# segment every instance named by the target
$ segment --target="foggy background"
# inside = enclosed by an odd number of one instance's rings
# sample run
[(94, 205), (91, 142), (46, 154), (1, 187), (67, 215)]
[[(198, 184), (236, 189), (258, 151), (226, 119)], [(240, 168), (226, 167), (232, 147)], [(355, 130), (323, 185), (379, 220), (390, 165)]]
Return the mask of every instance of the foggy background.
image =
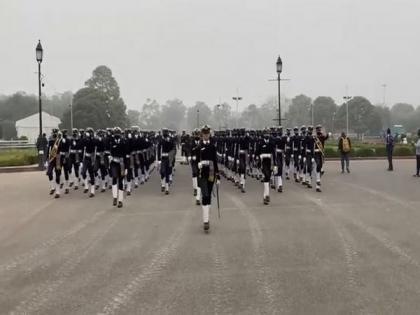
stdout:
[[(195, 105), (197, 101), (204, 102), (213, 111), (215, 104), (227, 102), (236, 113), (236, 105), (232, 98), (238, 92), (243, 99), (239, 104), (239, 111), (245, 111), (250, 104), (262, 105), (267, 102), (276, 107), (277, 83), (268, 81), (276, 77), (275, 62), (279, 54), (283, 59), (283, 77), (291, 80), (282, 82), (283, 112), (287, 111), (292, 99), (302, 93), (314, 100), (317, 96), (328, 96), (338, 105), (343, 104), (343, 95), (364, 96), (374, 105), (385, 105), (390, 107), (396, 103), (408, 103), (416, 107), (420, 102), (420, 66), (419, 57), (420, 3), (416, 1), (304, 0), (289, 1), (277, 0), (224, 0), (104, 1), (58, 1), (2, 0), (0, 4), (0, 25), (2, 45), (0, 52), (0, 95), (11, 95), (18, 91), (37, 95), (37, 65), (35, 59), (35, 46), (40, 38), (44, 49), (42, 68), (45, 95), (50, 96), (68, 91), (76, 93), (92, 75), (92, 71), (98, 66), (105, 65), (110, 69), (120, 88), (120, 95), (127, 109), (141, 111), (148, 98), (162, 105), (169, 100), (180, 99), (187, 108)], [(65, 110), (55, 109), (61, 114)]]

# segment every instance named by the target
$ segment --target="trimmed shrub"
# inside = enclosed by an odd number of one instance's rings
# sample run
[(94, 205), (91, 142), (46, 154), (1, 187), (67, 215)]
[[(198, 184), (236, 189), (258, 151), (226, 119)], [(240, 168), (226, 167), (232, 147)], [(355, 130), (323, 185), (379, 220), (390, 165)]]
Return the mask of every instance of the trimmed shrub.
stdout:
[(361, 149), (357, 149), (356, 152), (355, 156), (360, 157), (368, 157), (375, 156), (375, 153), (373, 149), (371, 148), (359, 148)]
[(382, 157), (388, 155), (386, 154), (386, 150), (385, 146), (381, 146), (383, 147), (379, 147), (375, 148), (375, 155), (379, 157)]
[(331, 158), (332, 157), (339, 157), (339, 152), (335, 149), (331, 147), (326, 147), (325, 150), (325, 157)]
[(393, 156), (409, 156), (414, 155), (414, 153), (413, 149), (407, 146), (398, 146), (394, 148)]

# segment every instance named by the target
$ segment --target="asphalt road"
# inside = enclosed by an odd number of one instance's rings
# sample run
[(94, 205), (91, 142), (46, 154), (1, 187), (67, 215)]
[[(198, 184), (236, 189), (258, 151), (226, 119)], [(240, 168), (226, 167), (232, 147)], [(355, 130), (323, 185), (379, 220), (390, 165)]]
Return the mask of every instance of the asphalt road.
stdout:
[(157, 175), (127, 198), (122, 209), (113, 208), (110, 191), (90, 199), (79, 190), (56, 200), (48, 195), (47, 177), (40, 173), (0, 174), (0, 314), (335, 314), (420, 314), (420, 178), (413, 178), (414, 160), (395, 161), (395, 172), (386, 172), (385, 161), (353, 161), (351, 174), (340, 174), (337, 162), (327, 162), (321, 194), (293, 182), (286, 182), (282, 194), (271, 191), (271, 205), (262, 205), (262, 184), (253, 179), (248, 179), (246, 195), (222, 179), (221, 188), (222, 217), (219, 221), (214, 205), (211, 214), (211, 232), (207, 235), (202, 232), (201, 208), (194, 205), (189, 166), (178, 166), (170, 196), (161, 195)]

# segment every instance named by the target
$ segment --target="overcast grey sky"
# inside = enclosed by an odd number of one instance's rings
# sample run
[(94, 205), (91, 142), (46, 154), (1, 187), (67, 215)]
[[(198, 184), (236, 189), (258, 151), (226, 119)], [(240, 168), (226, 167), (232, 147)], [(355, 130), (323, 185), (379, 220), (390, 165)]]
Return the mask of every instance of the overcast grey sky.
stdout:
[(374, 103), (382, 102), (383, 83), (387, 84), (387, 103), (408, 102), (416, 105), (420, 104), (420, 1), (416, 0), (252, 0), (123, 0), (119, 1), (87, 0), (58, 1), (54, 0), (0, 0), (0, 38), (2, 43), (0, 51), (0, 94), (8, 94), (20, 90), (37, 94), (35, 51), (37, 40), (41, 38), (45, 53), (43, 68), (46, 83), (45, 90), (47, 94), (79, 89), (97, 65), (105, 64), (111, 68), (120, 86), (122, 96), (129, 108), (139, 109), (147, 98), (154, 98), (161, 102), (174, 97), (181, 98), (188, 107), (198, 100), (202, 100), (213, 106), (220, 99), (230, 101), (237, 88), (244, 99), (242, 108), (251, 103), (262, 103), (268, 96), (276, 94), (276, 83), (267, 80), (275, 77), (275, 62), (279, 53), (283, 60), (283, 77), (292, 79), (282, 83), (282, 91), (288, 98), (303, 92), (312, 97), (328, 95), (340, 101), (348, 84), (350, 95), (364, 95)]

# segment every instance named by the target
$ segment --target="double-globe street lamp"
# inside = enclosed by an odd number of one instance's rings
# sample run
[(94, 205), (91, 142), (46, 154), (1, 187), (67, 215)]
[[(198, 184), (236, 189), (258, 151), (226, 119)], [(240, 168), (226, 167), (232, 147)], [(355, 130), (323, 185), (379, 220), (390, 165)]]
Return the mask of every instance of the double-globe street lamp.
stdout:
[[(41, 89), (41, 65), (43, 58), (43, 49), (40, 40), (39, 41), (36, 47), (36, 60), (38, 63), (38, 89), (39, 117), (39, 130), (38, 143), (42, 144), (42, 110)], [(43, 168), (45, 156), (46, 156), (47, 152), (44, 152), (44, 148), (41, 149), (43, 150), (38, 149), (39, 155), (39, 168)]]
[(278, 121), (279, 126), (281, 126), (282, 122), (281, 115), (281, 103), (280, 88), (280, 84), (281, 80), (280, 75), (282, 71), (282, 60), (280, 56), (278, 56), (276, 64), (276, 69), (278, 76), (277, 80), (278, 82)]

